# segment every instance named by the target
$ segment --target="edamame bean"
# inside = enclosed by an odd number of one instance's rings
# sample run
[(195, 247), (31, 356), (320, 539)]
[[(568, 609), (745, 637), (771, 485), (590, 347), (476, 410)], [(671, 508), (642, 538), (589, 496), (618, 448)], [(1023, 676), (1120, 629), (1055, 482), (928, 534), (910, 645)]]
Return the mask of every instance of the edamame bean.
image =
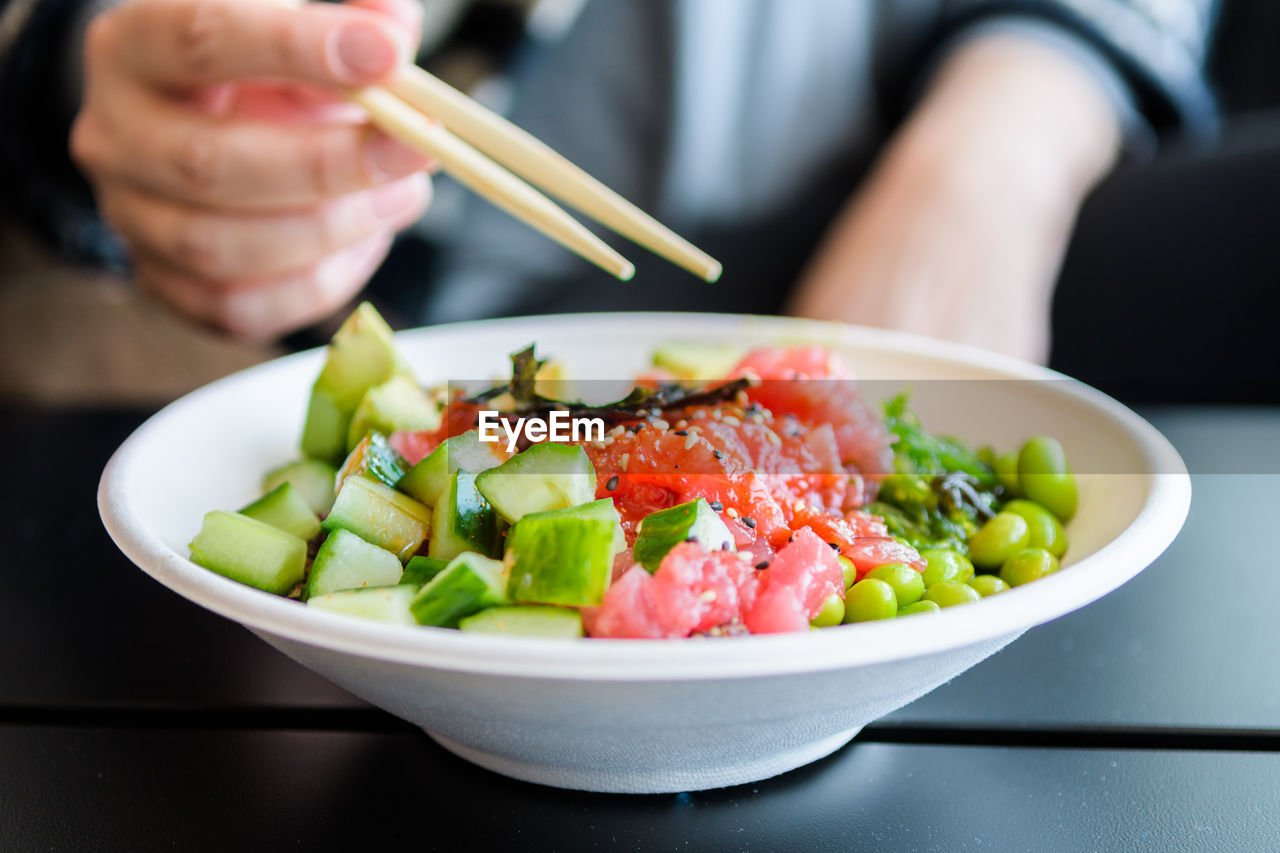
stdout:
[(841, 624), (845, 611), (844, 600), (839, 593), (832, 592), (824, 601), (822, 608), (817, 616), (810, 620), (811, 626), (820, 628), (833, 626)]
[(927, 600), (922, 600), (915, 603), (911, 604), (899, 609), (897, 616), (907, 616), (920, 613), (936, 612), (941, 609), (936, 602)]
[(969, 582), (969, 586), (976, 591), (984, 598), (1009, 589), (1009, 585), (998, 576), (991, 574), (982, 574), (976, 576)]
[(893, 588), (883, 580), (870, 578), (856, 582), (846, 594), (843, 622), (849, 623), (878, 620), (894, 617), (897, 613), (897, 602)]
[(1050, 437), (1041, 436), (1030, 439), (1020, 450), (1018, 460), (1018, 480), (1023, 496), (1043, 506), (1065, 523), (1073, 517), (1077, 509), (1078, 495), (1077, 483), (1067, 463), (1065, 452), (1058, 441)]
[(867, 577), (884, 581), (893, 588), (896, 600), (900, 607), (914, 603), (924, 595), (925, 583), (920, 572), (907, 565), (899, 563), (891, 563), (875, 567), (868, 573)]
[(1041, 578), (1058, 570), (1060, 565), (1056, 557), (1043, 548), (1027, 548), (1018, 551), (1003, 564), (1000, 571), (1000, 577), (1011, 586), (1018, 586)]
[(1028, 546), (1030, 535), (1029, 525), (1021, 516), (1008, 512), (999, 512), (969, 539), (969, 559), (978, 567), (989, 569), (996, 569), (1017, 552)]
[(999, 455), (995, 458), (992, 466), (998, 480), (1009, 496), (1014, 497), (1021, 495), (1018, 477), (1018, 462), (1019, 454), (1015, 451)]
[(974, 576), (974, 565), (969, 559), (954, 550), (943, 548), (921, 550), (920, 554), (926, 561), (927, 565), (922, 578), (925, 588), (940, 581), (953, 580), (965, 583)]
[(967, 584), (956, 581), (942, 581), (928, 587), (925, 593), (925, 600), (934, 602), (940, 607), (946, 607), (979, 601), (982, 597), (978, 592)]
[(856, 566), (850, 559), (842, 555), (838, 555), (837, 560), (841, 566), (843, 577), (844, 587), (846, 590), (853, 585), (856, 580)]
[(1002, 511), (1017, 514), (1027, 521), (1030, 531), (1028, 547), (1043, 548), (1058, 558), (1062, 557), (1067, 547), (1067, 538), (1062, 524), (1054, 514), (1037, 503), (1024, 499), (1017, 499), (1008, 502), (1002, 507)]

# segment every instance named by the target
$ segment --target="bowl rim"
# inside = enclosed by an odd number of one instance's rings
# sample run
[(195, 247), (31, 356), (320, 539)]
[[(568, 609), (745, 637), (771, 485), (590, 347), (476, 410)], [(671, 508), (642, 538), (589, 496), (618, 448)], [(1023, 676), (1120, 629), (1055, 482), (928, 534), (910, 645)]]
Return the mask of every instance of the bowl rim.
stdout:
[(751, 328), (786, 335), (798, 330), (807, 336), (901, 354), (940, 358), (1014, 379), (1056, 379), (1052, 391), (1093, 409), (1133, 437), (1149, 463), (1149, 493), (1136, 518), (1119, 536), (1065, 571), (966, 607), (944, 609), (923, 624), (914, 620), (890, 620), (795, 633), (670, 642), (614, 639), (573, 642), (467, 634), (447, 629), (385, 625), (312, 609), (301, 603), (248, 587), (197, 566), (150, 532), (124, 486), (129, 472), (173, 413), (232, 383), (251, 381), (255, 373), (276, 370), (284, 362), (317, 358), (322, 347), (278, 358), (234, 373), (181, 397), (154, 414), (128, 437), (107, 462), (98, 487), (98, 508), (107, 531), (124, 554), (142, 570), (183, 597), (255, 631), (358, 656), (437, 669), (502, 676), (619, 682), (744, 678), (804, 673), (885, 663), (950, 650), (1017, 633), (1070, 612), (1119, 587), (1152, 562), (1175, 538), (1189, 512), (1191, 488), (1186, 466), (1167, 439), (1134, 412), (1103, 393), (1056, 371), (978, 348), (900, 332), (822, 321), (750, 315), (673, 312), (604, 312), (470, 321), (399, 332), (397, 338), (465, 334), (470, 330), (543, 323), (572, 332), (576, 326), (607, 334), (609, 325), (659, 324), (666, 330), (683, 325), (725, 332)]

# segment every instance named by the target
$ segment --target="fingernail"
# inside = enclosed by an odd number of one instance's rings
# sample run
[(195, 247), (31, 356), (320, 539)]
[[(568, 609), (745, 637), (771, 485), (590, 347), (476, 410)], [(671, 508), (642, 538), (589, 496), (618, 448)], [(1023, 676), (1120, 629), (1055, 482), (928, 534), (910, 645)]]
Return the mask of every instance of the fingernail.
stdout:
[(401, 218), (417, 206), (421, 197), (421, 180), (415, 177), (401, 180), (371, 190), (370, 204), (375, 216), (383, 220), (393, 220)]
[(429, 160), (412, 149), (382, 134), (375, 134), (365, 143), (365, 155), (367, 167), (371, 176), (378, 180), (386, 180), (401, 177), (426, 168)]
[(390, 71), (399, 62), (399, 51), (396, 44), (385, 30), (371, 22), (353, 22), (344, 25), (338, 32), (335, 53), (339, 73), (352, 83), (367, 82)]

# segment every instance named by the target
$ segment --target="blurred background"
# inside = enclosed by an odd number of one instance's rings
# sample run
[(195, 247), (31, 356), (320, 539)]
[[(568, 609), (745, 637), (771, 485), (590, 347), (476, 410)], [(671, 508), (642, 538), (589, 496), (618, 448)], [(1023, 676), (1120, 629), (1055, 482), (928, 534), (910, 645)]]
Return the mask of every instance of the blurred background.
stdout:
[[(1098, 386), (1128, 402), (1280, 402), (1280, 356), (1275, 338), (1280, 274), (1280, 57), (1280, 5), (1271, 0), (1225, 0), (1213, 44), (1210, 67), (1223, 118), (1220, 137), (1212, 146), (1168, 143), (1153, 162), (1122, 167), (1096, 189), (1083, 209), (1056, 291), (1051, 366)], [(136, 293), (123, 273), (79, 268), (40, 243), (21, 222), (0, 218), (0, 400), (56, 404), (154, 405), (229, 372), (292, 349), (323, 342), (329, 330), (318, 327), (269, 346), (239, 343), (193, 327)], [(583, 0), (450, 0), (431, 4), (420, 63), (492, 107), (502, 109), (509, 103), (513, 77), (569, 27)], [(461, 190), (444, 179), (437, 181), (435, 201), (422, 226), (404, 237), (368, 291), (395, 325), (413, 325), (412, 308), (396, 297), (405, 282), (426, 275), (461, 209)]]

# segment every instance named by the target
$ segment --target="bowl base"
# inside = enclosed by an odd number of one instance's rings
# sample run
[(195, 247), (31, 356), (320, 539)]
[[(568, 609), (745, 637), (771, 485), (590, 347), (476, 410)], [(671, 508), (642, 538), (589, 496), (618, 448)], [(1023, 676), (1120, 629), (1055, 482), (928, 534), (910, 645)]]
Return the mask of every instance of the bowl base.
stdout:
[(550, 765), (528, 762), (470, 747), (430, 731), (425, 733), (448, 751), (485, 769), (519, 780), (559, 788), (605, 793), (657, 794), (713, 789), (760, 781), (789, 771), (826, 757), (845, 745), (861, 730), (857, 727), (791, 749), (748, 761), (700, 768), (662, 769), (647, 770), (630, 766), (614, 770)]

